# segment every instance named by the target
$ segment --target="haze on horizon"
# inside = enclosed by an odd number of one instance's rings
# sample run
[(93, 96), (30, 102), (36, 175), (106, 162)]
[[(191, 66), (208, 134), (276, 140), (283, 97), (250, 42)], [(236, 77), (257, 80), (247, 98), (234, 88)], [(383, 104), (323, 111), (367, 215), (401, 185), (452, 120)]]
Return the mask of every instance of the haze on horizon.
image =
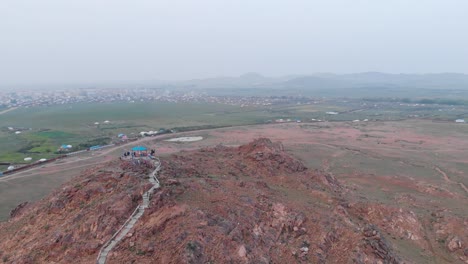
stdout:
[(428, 73), (451, 72), (468, 73), (468, 17), (466, 13), (468, 2), (460, 0), (437, 1), (433, 0), (359, 1), (334, 0), (326, 1), (295, 0), (287, 1), (246, 0), (232, 1), (201, 0), (197, 1), (133, 1), (111, 0), (96, 1), (90, 0), (70, 1), (48, 0), (39, 1), (27, 0), (6, 0), (0, 2), (0, 85), (15, 84), (90, 82), (132, 80), (177, 80), (218, 76), (235, 76), (248, 72), (257, 72), (269, 76), (279, 76), (291, 74), (309, 74), (318, 72), (348, 73), (374, 71), (393, 73)]

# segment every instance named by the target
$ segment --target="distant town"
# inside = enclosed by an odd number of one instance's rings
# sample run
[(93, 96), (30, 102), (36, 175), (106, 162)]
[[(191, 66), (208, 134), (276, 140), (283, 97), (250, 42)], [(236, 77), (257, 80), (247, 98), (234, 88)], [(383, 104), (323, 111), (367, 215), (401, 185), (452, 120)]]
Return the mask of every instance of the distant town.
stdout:
[(55, 90), (40, 91), (36, 90), (15, 91), (7, 92), (0, 92), (0, 107), (4, 108), (21, 107), (46, 106), (55, 105), (81, 103), (98, 103), (121, 102), (128, 102), (128, 103), (153, 101), (179, 103), (191, 102), (210, 103), (217, 103), (240, 106), (265, 106), (279, 104), (311, 104), (317, 101), (316, 99), (304, 97), (276, 96), (263, 97), (259, 96), (213, 96), (203, 92), (185, 91), (170, 91), (166, 89), (147, 89), (143, 88), (139, 89), (77, 89)]
[[(276, 95), (262, 96), (261, 90), (256, 90), (255, 96), (213, 95), (201, 90), (154, 88), (75, 88), (68, 89), (44, 90), (0, 91), (0, 111), (5, 112), (18, 108), (25, 108), (41, 106), (66, 105), (82, 103), (130, 103), (153, 102), (186, 103), (213, 103), (244, 107), (265, 107), (272, 108), (276, 106), (306, 105), (325, 104), (348, 110), (336, 111), (325, 111), (325, 116), (331, 116), (361, 112), (373, 115), (381, 115), (380, 111), (391, 111), (404, 113), (399, 117), (412, 118), (430, 118), (438, 120), (449, 120), (459, 123), (465, 123), (466, 106), (464, 101), (448, 99), (416, 99), (383, 97), (379, 98), (332, 98)], [(272, 122), (295, 122), (301, 120), (293, 119), (276, 119)], [(349, 121), (359, 121), (353, 117), (348, 117)], [(311, 121), (315, 122), (323, 120), (311, 118)], [(367, 116), (360, 119), (367, 122)]]

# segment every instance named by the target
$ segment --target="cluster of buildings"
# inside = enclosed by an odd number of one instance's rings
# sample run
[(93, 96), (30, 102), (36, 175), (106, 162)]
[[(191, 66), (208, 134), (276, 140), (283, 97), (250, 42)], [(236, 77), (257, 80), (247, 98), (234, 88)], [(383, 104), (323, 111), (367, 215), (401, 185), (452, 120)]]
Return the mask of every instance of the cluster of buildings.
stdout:
[(105, 89), (101, 88), (81, 88), (77, 89), (70, 88), (59, 90), (58, 89), (46, 90), (34, 89), (28, 90), (6, 91), (0, 92), (0, 108), (40, 106), (58, 105), (78, 103), (91, 103), (95, 102), (99, 103), (114, 102), (142, 102), (155, 101), (181, 103), (187, 102), (216, 103), (239, 106), (243, 107), (250, 106), (264, 106), (280, 104), (310, 104), (314, 103), (313, 99), (302, 97), (274, 96), (215, 96), (202, 92), (197, 92), (185, 90), (175, 90), (142, 88), (138, 89), (114, 88)]

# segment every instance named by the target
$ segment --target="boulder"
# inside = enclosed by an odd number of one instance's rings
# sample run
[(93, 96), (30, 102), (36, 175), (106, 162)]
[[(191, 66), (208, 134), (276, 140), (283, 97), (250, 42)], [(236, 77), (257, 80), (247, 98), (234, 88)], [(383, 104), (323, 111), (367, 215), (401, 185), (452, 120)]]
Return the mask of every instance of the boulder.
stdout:
[(453, 252), (457, 250), (462, 248), (463, 244), (461, 240), (460, 240), (458, 236), (452, 236), (451, 238), (447, 240), (447, 244), (446, 245), (447, 249), (451, 252)]

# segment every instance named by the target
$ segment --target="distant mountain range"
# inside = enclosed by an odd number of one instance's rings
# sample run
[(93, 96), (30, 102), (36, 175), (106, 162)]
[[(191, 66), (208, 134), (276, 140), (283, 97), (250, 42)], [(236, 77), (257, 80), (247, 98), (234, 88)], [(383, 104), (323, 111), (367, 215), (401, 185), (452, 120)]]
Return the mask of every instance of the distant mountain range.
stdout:
[(131, 89), (148, 88), (171, 90), (189, 90), (206, 92), (213, 95), (296, 95), (333, 97), (340, 96), (396, 96), (401, 97), (406, 95), (410, 96), (423, 97), (427, 95), (431, 97), (461, 97), (468, 98), (468, 75), (457, 73), (417, 74), (391, 74), (376, 72), (365, 72), (363, 73), (344, 74), (318, 73), (307, 75), (291, 75), (280, 77), (267, 77), (257, 73), (248, 73), (235, 77), (220, 77), (175, 81), (154, 80), (138, 81), (117, 81), (101, 82), (41, 84), (19, 85), (10, 85), (0, 84), (0, 89), (53, 89), (76, 88), (127, 88)]
[(323, 89), (361, 88), (372, 87), (402, 88), (451, 89), (459, 89), (468, 90), (468, 75), (464, 74), (454, 73), (426, 74), (391, 74), (376, 72), (364, 72), (366, 73), (342, 74), (320, 73), (308, 75), (295, 75), (276, 78), (270, 77), (265, 77), (256, 73), (250, 73), (242, 75), (238, 77), (223, 77), (191, 80), (178, 82), (173, 82), (170, 84), (180, 87), (187, 87), (207, 89), (214, 88), (280, 88)]

